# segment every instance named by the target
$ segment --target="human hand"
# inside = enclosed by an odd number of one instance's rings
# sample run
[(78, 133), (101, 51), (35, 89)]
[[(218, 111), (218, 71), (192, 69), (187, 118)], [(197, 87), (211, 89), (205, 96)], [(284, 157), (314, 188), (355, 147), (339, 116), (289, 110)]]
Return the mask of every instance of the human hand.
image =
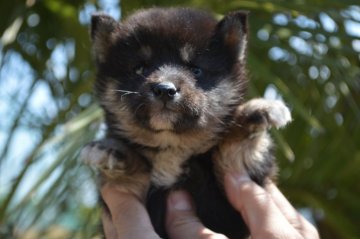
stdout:
[[(225, 175), (224, 185), (227, 197), (232, 205), (242, 216), (250, 231), (251, 239), (277, 239), (281, 238), (286, 239), (319, 239), (318, 233), (314, 226), (311, 224), (300, 214), (296, 210), (274, 184), (273, 182), (269, 181), (264, 189), (251, 180), (246, 173), (242, 174), (237, 173), (231, 174), (229, 173)], [(184, 195), (181, 199), (179, 209), (185, 208), (189, 211), (174, 210), (172, 215), (167, 214), (167, 226), (169, 226), (169, 219), (173, 218), (172, 227), (167, 227), (174, 231), (174, 238), (213, 238), (211, 239), (225, 238), (223, 235), (217, 234), (205, 228), (196, 217), (192, 206), (187, 208), (183, 205), (185, 201), (191, 202), (190, 198), (184, 192), (177, 192), (178, 195), (170, 195), (172, 197), (177, 196), (181, 193)], [(206, 235), (199, 233), (189, 233), (195, 230), (195, 224), (197, 224), (198, 232), (208, 230)], [(192, 237), (188, 235), (203, 235), (196, 237)], [(168, 203), (168, 209), (173, 205)], [(169, 235), (172, 235), (169, 230), (168, 228)]]
[[(233, 207), (241, 213), (250, 230), (252, 239), (267, 238), (271, 239), (280, 238), (295, 238), (318, 239), (319, 236), (315, 228), (300, 215), (291, 205), (283, 195), (272, 182), (268, 183), (265, 189), (254, 183), (247, 175), (233, 174), (227, 174), (225, 177), (225, 190), (228, 198)], [(101, 193), (112, 214), (112, 218), (106, 215), (103, 216), (103, 221), (106, 238), (110, 239), (121, 238), (150, 238), (154, 239), (159, 237), (154, 231), (147, 213), (142, 203), (134, 196), (124, 192), (117, 186), (108, 184), (103, 187)], [(183, 191), (175, 191), (170, 194), (167, 203), (166, 228), (170, 238), (175, 239), (191, 238), (212, 239), (222, 239), (226, 238), (225, 236), (214, 232), (204, 226), (196, 216), (193, 204), (189, 195)]]
[[(161, 238), (155, 233), (153, 226), (151, 224), (149, 216), (143, 204), (132, 194), (126, 192), (118, 185), (107, 183), (101, 189), (102, 196), (111, 213), (111, 217), (107, 214), (103, 212), (102, 219), (105, 234), (107, 239), (130, 238), (155, 239)], [(166, 229), (170, 238), (175, 239), (193, 238), (206, 239), (225, 239), (226, 237), (220, 234), (214, 232), (204, 226), (196, 216), (195, 213), (194, 206), (189, 195), (183, 191), (175, 191), (170, 193), (167, 202)]]
[(101, 195), (109, 210), (111, 215), (105, 212), (102, 213), (102, 222), (105, 235), (105, 238), (110, 239), (129, 238), (134, 238), (155, 239), (160, 238), (155, 232), (153, 228), (148, 214), (144, 206), (136, 196), (123, 189), (120, 185), (116, 185), (111, 183), (107, 183), (101, 187)]
[(246, 172), (241, 173), (226, 173), (224, 181), (224, 185), (228, 200), (237, 211), (240, 212), (250, 231), (251, 237), (253, 239), (261, 239), (265, 238), (270, 239), (280, 238), (303, 239), (318, 239), (319, 237), (318, 233), (314, 226), (310, 223), (300, 214), (296, 210), (279, 190), (273, 182), (268, 181), (264, 188), (252, 181)]

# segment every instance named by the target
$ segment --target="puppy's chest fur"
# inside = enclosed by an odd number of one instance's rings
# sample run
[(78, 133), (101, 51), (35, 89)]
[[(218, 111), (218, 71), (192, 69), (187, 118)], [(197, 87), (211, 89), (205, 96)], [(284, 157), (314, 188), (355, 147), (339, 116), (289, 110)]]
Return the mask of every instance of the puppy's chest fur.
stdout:
[(188, 142), (184, 142), (180, 145), (169, 145), (164, 147), (152, 148), (146, 148), (146, 147), (141, 150), (142, 155), (146, 157), (150, 162), (152, 166), (151, 175), (151, 182), (157, 186), (161, 186), (168, 187), (175, 184), (178, 179), (178, 177), (187, 172), (185, 167), (184, 169), (184, 163), (192, 156), (204, 153), (216, 144), (216, 139), (204, 141), (199, 140), (195, 141), (190, 139)]

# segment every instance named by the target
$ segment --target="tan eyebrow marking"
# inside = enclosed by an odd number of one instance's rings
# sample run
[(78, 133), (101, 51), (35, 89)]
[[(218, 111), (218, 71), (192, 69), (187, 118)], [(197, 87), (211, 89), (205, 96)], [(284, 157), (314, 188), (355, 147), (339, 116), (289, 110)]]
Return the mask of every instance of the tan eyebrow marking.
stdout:
[(180, 50), (180, 55), (182, 59), (186, 62), (190, 62), (191, 59), (194, 53), (194, 51), (193, 47), (189, 44), (185, 44)]

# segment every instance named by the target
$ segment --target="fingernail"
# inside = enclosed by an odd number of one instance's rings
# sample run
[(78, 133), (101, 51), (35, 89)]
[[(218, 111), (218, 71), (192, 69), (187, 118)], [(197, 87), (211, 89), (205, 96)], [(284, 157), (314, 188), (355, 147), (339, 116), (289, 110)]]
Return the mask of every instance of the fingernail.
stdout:
[(169, 200), (168, 200), (170, 205), (169, 205), (172, 209), (180, 211), (185, 211), (192, 210), (192, 207), (189, 196), (184, 192), (180, 191), (172, 191), (169, 196)]
[(252, 181), (250, 177), (246, 171), (242, 172), (230, 172), (226, 175), (233, 185), (236, 186), (245, 183), (250, 182)]

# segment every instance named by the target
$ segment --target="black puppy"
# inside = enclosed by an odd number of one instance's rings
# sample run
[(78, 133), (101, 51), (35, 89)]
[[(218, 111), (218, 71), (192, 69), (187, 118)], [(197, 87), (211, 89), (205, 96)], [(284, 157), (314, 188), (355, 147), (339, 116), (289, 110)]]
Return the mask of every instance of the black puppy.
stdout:
[(275, 165), (271, 151), (272, 147), (271, 140), (266, 131), (271, 126), (280, 127), (286, 125), (291, 119), (289, 110), (282, 102), (257, 99), (245, 102), (244, 98), (247, 82), (246, 59), (248, 38), (247, 15), (244, 11), (227, 14), (221, 21), (217, 21), (212, 15), (203, 11), (186, 8), (152, 8), (139, 11), (120, 23), (105, 15), (94, 15), (92, 19), (91, 34), (98, 72), (95, 89), (105, 115), (107, 134), (105, 139), (88, 145), (82, 152), (83, 159), (100, 170), (101, 182), (111, 181), (121, 184), (146, 204), (155, 229), (161, 237), (168, 238), (164, 229), (165, 202), (168, 191), (175, 188), (185, 189), (192, 195), (197, 209), (197, 214), (206, 227), (232, 238), (245, 238), (249, 233), (240, 215), (230, 205), (224, 195), (222, 185), (225, 170), (247, 170), (251, 178), (261, 185), (267, 177), (273, 177), (275, 173)]

